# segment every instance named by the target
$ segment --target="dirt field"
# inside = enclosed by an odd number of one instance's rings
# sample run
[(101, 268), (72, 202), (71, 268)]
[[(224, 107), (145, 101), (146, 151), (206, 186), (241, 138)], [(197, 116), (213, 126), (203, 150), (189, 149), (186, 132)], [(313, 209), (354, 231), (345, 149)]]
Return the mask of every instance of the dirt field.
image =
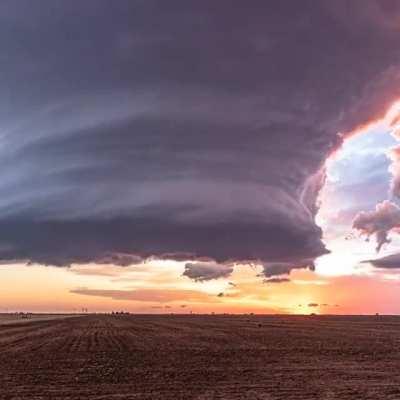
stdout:
[(0, 326), (0, 399), (228, 399), (270, 400), (279, 399), (400, 399), (400, 317), (290, 317), (228, 316), (108, 316), (90, 315), (82, 317), (28, 322)]
[(18, 313), (11, 314), (7, 313), (0, 313), (0, 326), (5, 324), (7, 325), (11, 323), (25, 323), (29, 321), (45, 321), (63, 318), (68, 318), (74, 316), (73, 314), (36, 314), (26, 313), (22, 314)]

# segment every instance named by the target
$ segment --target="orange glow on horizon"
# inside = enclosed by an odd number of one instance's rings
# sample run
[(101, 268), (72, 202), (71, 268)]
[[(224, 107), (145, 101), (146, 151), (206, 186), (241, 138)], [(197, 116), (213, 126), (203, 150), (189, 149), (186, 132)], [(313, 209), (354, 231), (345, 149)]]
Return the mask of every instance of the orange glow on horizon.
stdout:
[[(115, 310), (123, 310), (135, 313), (226, 313), (239, 314), (248, 313), (271, 314), (347, 314), (400, 313), (398, 298), (398, 280), (387, 273), (373, 276), (319, 276), (314, 272), (307, 270), (292, 270), (289, 282), (266, 284), (250, 266), (242, 265), (237, 268), (229, 281), (234, 282), (234, 287), (226, 280), (219, 280), (202, 283), (196, 283), (180, 276), (180, 267), (177, 262), (175, 272), (162, 271), (162, 266), (154, 266), (144, 270), (142, 265), (136, 273), (134, 268), (127, 267), (126, 272), (110, 265), (116, 276), (95, 276), (93, 271), (88, 275), (80, 275), (70, 269), (35, 266), (13, 266), (0, 268), (0, 278), (2, 283), (1, 302), (1, 312), (27, 311), (38, 312), (79, 312), (85, 307), (91, 312), (109, 312)], [(114, 298), (107, 296), (91, 296), (70, 292), (79, 287), (86, 287), (92, 289), (101, 289), (125, 293), (140, 288), (139, 294), (147, 289), (152, 291), (175, 287), (173, 298), (161, 301), (151, 301), (147, 298), (131, 300)], [(198, 299), (191, 301), (187, 296), (188, 289), (199, 293)], [(375, 300), (378, 293), (380, 298), (379, 305)], [(144, 274), (148, 274), (145, 278), (135, 279)], [(224, 293), (221, 298), (217, 293)]]

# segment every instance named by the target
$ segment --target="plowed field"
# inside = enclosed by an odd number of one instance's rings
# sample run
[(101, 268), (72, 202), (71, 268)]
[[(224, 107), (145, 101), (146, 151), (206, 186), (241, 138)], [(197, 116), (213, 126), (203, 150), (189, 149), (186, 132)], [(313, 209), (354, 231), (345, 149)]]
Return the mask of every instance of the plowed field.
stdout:
[(400, 318), (392, 317), (205, 316), (196, 315), (188, 316), (89, 315), (82, 317), (12, 323), (0, 326), (0, 399), (207, 399), (269, 399), (361, 399), (400, 399)]

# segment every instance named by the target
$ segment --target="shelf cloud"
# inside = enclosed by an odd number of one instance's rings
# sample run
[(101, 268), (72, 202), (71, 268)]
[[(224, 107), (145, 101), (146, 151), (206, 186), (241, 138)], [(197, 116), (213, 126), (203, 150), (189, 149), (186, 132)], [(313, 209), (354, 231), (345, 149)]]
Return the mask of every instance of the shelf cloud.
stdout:
[[(341, 144), (346, 134), (382, 115), (400, 93), (398, 3), (374, 1), (254, 1), (251, 7), (224, 1), (97, 1), (73, 2), (43, 0), (40, 7), (29, 1), (5, 1), (0, 4), (0, 40), (3, 56), (1, 80), (0, 137), (0, 261), (22, 261), (59, 266), (90, 262), (130, 266), (149, 257), (175, 258), (226, 265), (236, 261), (261, 262), (266, 277), (289, 272), (294, 267), (312, 266), (313, 259), (327, 252), (322, 240), (322, 230), (315, 224), (319, 192), (325, 180), (324, 162)], [(210, 279), (208, 270), (199, 271), (199, 264), (187, 264), (185, 274), (197, 280)], [(227, 276), (230, 267), (223, 267), (213, 276)], [(101, 293), (108, 296), (121, 297), (120, 293)]]

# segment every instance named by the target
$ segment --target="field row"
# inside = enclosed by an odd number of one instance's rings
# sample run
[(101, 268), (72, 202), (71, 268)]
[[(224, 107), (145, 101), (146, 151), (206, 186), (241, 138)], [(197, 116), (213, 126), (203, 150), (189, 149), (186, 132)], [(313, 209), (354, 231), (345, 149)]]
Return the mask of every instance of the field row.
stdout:
[(113, 399), (337, 399), (400, 399), (400, 378), (397, 373), (400, 363), (400, 319), (393, 317), (328, 317), (234, 316), (127, 316), (88, 315), (81, 317), (4, 325), (0, 327), (0, 399)]

